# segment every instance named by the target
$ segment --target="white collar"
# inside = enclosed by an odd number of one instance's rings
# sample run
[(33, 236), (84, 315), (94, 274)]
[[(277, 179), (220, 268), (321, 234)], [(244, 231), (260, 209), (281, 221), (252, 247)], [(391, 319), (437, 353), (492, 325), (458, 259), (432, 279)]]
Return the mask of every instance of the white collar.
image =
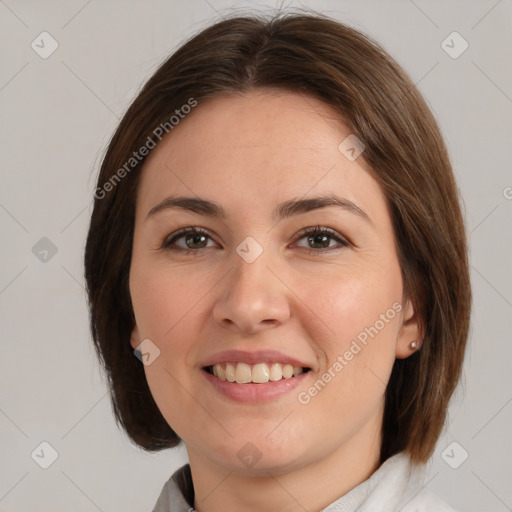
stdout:
[[(366, 480), (326, 507), (320, 512), (430, 512), (434, 510), (438, 512), (456, 512), (425, 487), (423, 482), (427, 466), (412, 465), (408, 456), (403, 453), (398, 453), (388, 459)], [(174, 473), (165, 484), (152, 512), (192, 512), (194, 491), (189, 464), (185, 464)]]

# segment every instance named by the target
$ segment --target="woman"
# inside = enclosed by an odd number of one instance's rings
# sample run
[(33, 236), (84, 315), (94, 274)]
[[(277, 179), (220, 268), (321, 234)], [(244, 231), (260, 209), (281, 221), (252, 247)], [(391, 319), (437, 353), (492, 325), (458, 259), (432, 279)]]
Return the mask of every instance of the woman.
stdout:
[(355, 30), (323, 16), (282, 14), (269, 19), (254, 17), (229, 18), (206, 29), (178, 49), (150, 78), (123, 118), (107, 149), (100, 171), (85, 255), (86, 277), (95, 347), (108, 375), (116, 418), (136, 444), (152, 452), (185, 443), (190, 463), (178, 470), (164, 486), (154, 511), (280, 510), (450, 511), (454, 510), (422, 486), (422, 473), (443, 427), (449, 399), (459, 379), (467, 337), (471, 300), (465, 232), (450, 161), (435, 120), (411, 80), (377, 43)]

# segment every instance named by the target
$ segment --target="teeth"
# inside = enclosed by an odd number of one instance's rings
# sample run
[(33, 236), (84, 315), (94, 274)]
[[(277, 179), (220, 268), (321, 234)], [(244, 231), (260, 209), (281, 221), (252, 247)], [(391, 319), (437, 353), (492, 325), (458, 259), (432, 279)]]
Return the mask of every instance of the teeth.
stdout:
[[(231, 382), (235, 382), (236, 379), (235, 374), (235, 368), (232, 364), (228, 363), (226, 365), (225, 376), (227, 381)], [(221, 366), (219, 365), (214, 365), (217, 366)]]
[(289, 364), (283, 365), (276, 363), (272, 363), (269, 365), (265, 363), (259, 363), (252, 366), (245, 363), (233, 363), (227, 362), (224, 369), (223, 364), (215, 364), (213, 367), (213, 374), (221, 380), (226, 381), (240, 383), (266, 383), (270, 381), (278, 381), (282, 379), (288, 379), (293, 376), (297, 376), (303, 373), (303, 369)]
[(235, 374), (236, 379), (235, 379), (237, 383), (247, 383), (251, 382), (251, 367), (248, 365), (244, 363), (238, 363), (236, 367)]
[(252, 372), (252, 376), (251, 380), (255, 383), (265, 383), (269, 381), (269, 369), (267, 365), (263, 363), (254, 365)]
[(294, 367), (291, 365), (285, 365), (282, 370), (283, 375), (284, 376), (282, 377), (287, 379), (292, 377), (293, 375)]
[(282, 366), (279, 364), (275, 363), (271, 366), (269, 374), (270, 373), (269, 377), (271, 381), (277, 381), (282, 379), (283, 375), (282, 370)]

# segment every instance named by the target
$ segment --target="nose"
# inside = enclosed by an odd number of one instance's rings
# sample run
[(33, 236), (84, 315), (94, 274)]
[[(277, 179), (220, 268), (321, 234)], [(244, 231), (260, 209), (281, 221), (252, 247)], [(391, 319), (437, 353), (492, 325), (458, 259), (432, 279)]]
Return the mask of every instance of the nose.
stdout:
[(213, 309), (214, 320), (223, 327), (235, 331), (250, 334), (281, 325), (290, 318), (289, 297), (289, 291), (280, 279), (277, 272), (272, 268), (278, 266), (273, 264), (268, 252), (264, 251), (252, 264), (245, 261), (235, 253), (234, 258), (234, 267), (219, 284), (222, 287)]

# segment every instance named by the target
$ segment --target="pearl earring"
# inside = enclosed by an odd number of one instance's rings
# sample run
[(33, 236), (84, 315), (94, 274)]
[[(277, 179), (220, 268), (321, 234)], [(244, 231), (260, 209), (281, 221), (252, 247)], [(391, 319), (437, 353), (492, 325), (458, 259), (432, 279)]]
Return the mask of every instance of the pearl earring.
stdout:
[(417, 348), (417, 341), (413, 341), (410, 343), (410, 347), (412, 350), (416, 350)]

